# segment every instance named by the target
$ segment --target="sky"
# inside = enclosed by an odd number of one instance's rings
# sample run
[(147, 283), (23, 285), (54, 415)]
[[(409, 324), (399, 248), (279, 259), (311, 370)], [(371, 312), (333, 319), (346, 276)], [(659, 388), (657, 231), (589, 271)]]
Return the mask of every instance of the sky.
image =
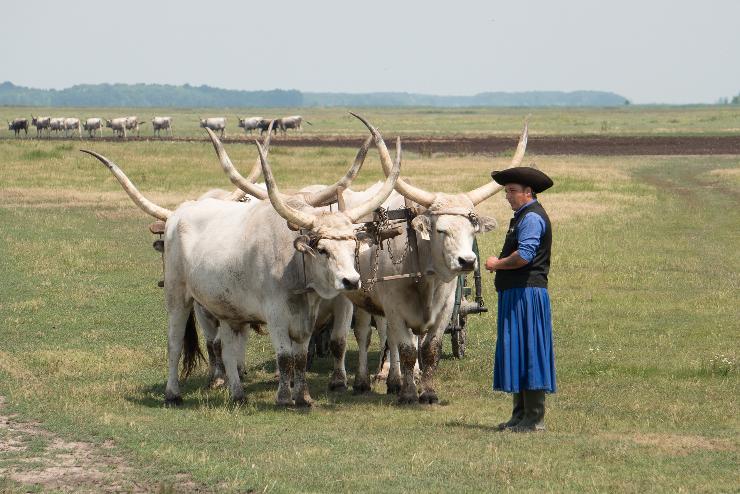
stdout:
[(76, 84), (113, 83), (146, 83), (206, 85), (241, 90), (294, 89), (309, 92), (407, 92), (443, 95), (468, 95), (491, 91), (559, 91), (594, 90), (615, 92), (638, 104), (658, 103), (665, 104), (711, 103), (740, 94), (740, 0), (669, 1), (527, 0), (368, 1), (276, 0), (270, 2), (182, 0), (60, 1), (35, 0), (31, 1), (4, 1), (0, 13), (0, 80), (36, 88), (65, 88)]

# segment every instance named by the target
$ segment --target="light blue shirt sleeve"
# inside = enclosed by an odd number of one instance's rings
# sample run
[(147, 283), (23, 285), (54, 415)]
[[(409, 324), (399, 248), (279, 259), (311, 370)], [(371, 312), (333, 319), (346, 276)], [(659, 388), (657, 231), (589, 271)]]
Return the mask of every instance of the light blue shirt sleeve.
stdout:
[(519, 224), (517, 233), (518, 243), (518, 249), (520, 257), (528, 262), (532, 261), (539, 246), (546, 227), (543, 218), (535, 212), (528, 212)]

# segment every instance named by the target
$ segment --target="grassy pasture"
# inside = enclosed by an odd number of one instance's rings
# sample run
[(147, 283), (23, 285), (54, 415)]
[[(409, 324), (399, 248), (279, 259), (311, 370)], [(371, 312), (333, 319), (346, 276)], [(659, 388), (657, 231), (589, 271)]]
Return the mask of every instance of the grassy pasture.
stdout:
[[(317, 406), (310, 411), (275, 409), (274, 359), (268, 337), (252, 336), (248, 351), (247, 406), (230, 407), (225, 391), (201, 389), (206, 377), (202, 369), (183, 387), (184, 409), (162, 407), (166, 368), (166, 321), (161, 290), (156, 287), (162, 268), (146, 228), (150, 220), (133, 205), (104, 167), (69, 142), (5, 141), (0, 143), (0, 386), (8, 410), (70, 440), (89, 441), (126, 460), (133, 467), (128, 479), (153, 488), (180, 485), (183, 478), (218, 491), (294, 492), (409, 491), (611, 491), (730, 492), (740, 486), (737, 351), (740, 342), (739, 157), (535, 157), (539, 166), (552, 175), (557, 185), (541, 197), (555, 227), (551, 281), (559, 392), (548, 399), (547, 434), (523, 435), (493, 432), (493, 427), (510, 413), (510, 397), (490, 391), (496, 303), (490, 275), (484, 278), (490, 313), (470, 318), (468, 353), (463, 361), (452, 359), (448, 340), (438, 374), (441, 406), (398, 407), (380, 384), (369, 397), (326, 392), (330, 363), (320, 361), (308, 377)], [(207, 143), (84, 143), (117, 162), (148, 197), (169, 208), (212, 187), (229, 188)], [(489, 180), (488, 172), (507, 160), (472, 156), (422, 158), (408, 152), (402, 173), (426, 189), (465, 190)], [(270, 155), (279, 182), (285, 189), (332, 181), (344, 171), (355, 151), (346, 149), (274, 147)], [(484, 202), (480, 211), (496, 217), (502, 228), (479, 238), (482, 256), (499, 252), (510, 213), (502, 196)], [(34, 439), (22, 453), (0, 450), (0, 471), (31, 469), (27, 458), (50, 448), (47, 440)], [(367, 113), (387, 130), (410, 124), (413, 114), (394, 122), (400, 111)], [(245, 172), (256, 156), (251, 146), (231, 146), (231, 157)], [(368, 185), (381, 176), (374, 152), (355, 184)], [(579, 118), (580, 112), (548, 110), (543, 132), (552, 132), (562, 118)], [(488, 130), (515, 133), (522, 112), (508, 111), (509, 122)], [(443, 127), (431, 116), (414, 129), (424, 134)], [(23, 487), (0, 473), (0, 490), (21, 491)], [(351, 338), (347, 361), (351, 380), (356, 363), (356, 348)], [(638, 124), (627, 109), (617, 111)]]
[[(714, 135), (730, 135), (740, 133), (740, 106), (710, 106), (676, 107), (558, 108), (381, 108), (353, 109), (360, 111), (384, 132), (402, 135), (515, 135), (519, 133), (523, 117), (530, 114), (537, 123), (531, 135), (687, 135), (691, 134)], [(204, 136), (203, 130), (199, 128), (199, 118), (223, 116), (227, 118), (227, 136), (243, 136), (245, 131), (237, 127), (237, 117), (261, 116), (267, 118), (298, 114), (302, 115), (314, 125), (303, 125), (305, 135), (362, 135), (366, 130), (343, 108), (276, 108), (201, 109), (85, 108), (52, 108), (0, 107), (0, 118), (3, 122), (18, 117), (25, 117), (30, 119), (30, 115), (73, 116), (83, 120), (90, 117), (112, 118), (119, 116), (136, 115), (146, 123), (141, 127), (142, 136), (152, 136), (151, 117), (168, 115), (173, 117), (174, 136)], [(0, 135), (13, 136), (5, 125)], [(111, 129), (105, 129), (104, 136), (112, 135)]]

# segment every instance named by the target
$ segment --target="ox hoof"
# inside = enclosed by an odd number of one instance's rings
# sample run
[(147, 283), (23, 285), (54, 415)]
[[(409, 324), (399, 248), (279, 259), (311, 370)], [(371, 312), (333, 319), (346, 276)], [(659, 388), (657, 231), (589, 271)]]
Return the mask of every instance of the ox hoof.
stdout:
[(246, 396), (241, 395), (243, 396), (233, 397), (230, 400), (231, 404), (236, 405), (244, 405), (248, 402)]
[(330, 382), (328, 386), (329, 391), (334, 392), (346, 392), (348, 388), (346, 382)]
[(417, 403), (418, 399), (416, 395), (415, 394), (411, 395), (403, 395), (403, 394), (399, 396), (398, 400), (398, 404), (403, 405), (408, 405)]
[(314, 403), (314, 401), (309, 397), (299, 397), (299, 398), (295, 400), (295, 406), (298, 407), (305, 408), (309, 408), (313, 407)]
[(435, 392), (423, 392), (419, 398), (419, 403), (424, 404), (430, 404), (430, 405), (439, 403), (439, 400)]
[(369, 382), (367, 381), (362, 381), (360, 382), (355, 382), (353, 386), (353, 394), (357, 395), (362, 394), (368, 393), (371, 391), (371, 387)]
[(173, 397), (166, 397), (165, 400), (165, 406), (168, 407), (179, 407), (183, 405), (183, 400), (181, 396), (175, 396)]
[(388, 382), (387, 385), (387, 394), (399, 394), (401, 391), (401, 384), (399, 383)]
[(282, 407), (289, 407), (294, 405), (295, 404), (292, 398), (287, 398), (280, 399), (279, 397), (276, 401), (276, 405)]

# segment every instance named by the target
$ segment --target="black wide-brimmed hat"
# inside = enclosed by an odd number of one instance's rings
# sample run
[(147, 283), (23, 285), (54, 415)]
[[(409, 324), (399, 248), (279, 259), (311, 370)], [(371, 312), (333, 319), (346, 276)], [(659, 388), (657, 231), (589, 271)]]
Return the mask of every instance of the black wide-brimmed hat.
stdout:
[(493, 171), (491, 174), (492, 179), (501, 185), (513, 183), (519, 184), (531, 187), (535, 193), (539, 193), (553, 186), (553, 181), (544, 173), (536, 168), (526, 166), (524, 167), (514, 167), (499, 171)]

